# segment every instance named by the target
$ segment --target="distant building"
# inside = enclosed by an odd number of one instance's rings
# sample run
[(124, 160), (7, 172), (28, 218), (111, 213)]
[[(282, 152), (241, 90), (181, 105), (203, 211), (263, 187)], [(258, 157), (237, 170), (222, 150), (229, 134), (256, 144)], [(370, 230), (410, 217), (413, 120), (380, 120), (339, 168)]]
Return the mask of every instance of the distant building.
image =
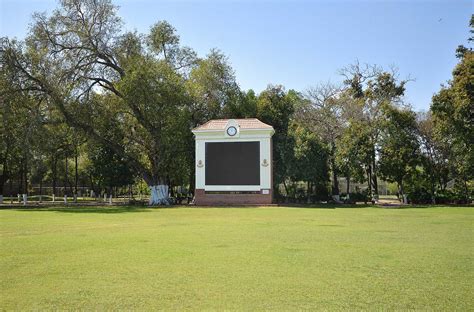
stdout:
[(249, 119), (225, 119), (211, 120), (192, 130), (196, 140), (195, 160), (196, 172), (195, 201), (196, 205), (211, 205), (268, 204), (272, 203), (273, 194), (272, 185), (272, 136), (274, 132), (273, 127), (254, 118)]

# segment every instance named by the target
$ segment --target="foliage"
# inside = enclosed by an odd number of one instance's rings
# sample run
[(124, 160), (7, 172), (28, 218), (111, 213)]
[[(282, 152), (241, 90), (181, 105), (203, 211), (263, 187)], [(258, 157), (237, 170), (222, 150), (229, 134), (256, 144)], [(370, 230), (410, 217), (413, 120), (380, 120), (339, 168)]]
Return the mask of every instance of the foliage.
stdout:
[(353, 203), (362, 202), (366, 203), (371, 201), (371, 199), (367, 190), (360, 192), (352, 192), (348, 193), (349, 194), (349, 198), (347, 198), (347, 194), (347, 193), (343, 193), (342, 192), (341, 197), (345, 198), (345, 202), (348, 203)]
[(433, 98), (431, 109), (433, 113), (436, 134), (441, 141), (450, 146), (451, 151), (450, 156), (453, 164), (453, 168), (452, 172), (456, 178), (466, 181), (474, 178), (474, 117), (473, 113), (474, 93), (474, 52), (467, 52), (453, 71), (453, 80), (449, 82), (448, 86), (444, 86)]
[(294, 161), (294, 139), (289, 135), (290, 119), (294, 111), (294, 107), (300, 98), (296, 92), (291, 90), (287, 93), (282, 86), (273, 86), (269, 85), (266, 90), (262, 91), (258, 97), (257, 104), (257, 117), (265, 123), (272, 125), (275, 130), (272, 140), (273, 144), (273, 168), (274, 166), (273, 179), (274, 189), (277, 190), (279, 184), (284, 183), (286, 188), (285, 179), (291, 175), (291, 165)]
[(339, 195), (338, 174), (340, 170), (337, 165), (336, 157), (338, 148), (336, 143), (342, 134), (344, 121), (343, 115), (344, 111), (344, 104), (340, 96), (341, 91), (339, 87), (328, 83), (309, 88), (304, 100), (298, 107), (296, 113), (296, 118), (300, 124), (304, 124), (309, 129), (327, 146), (328, 152), (328, 161), (332, 176), (332, 195)]
[(314, 191), (326, 187), (329, 180), (328, 171), (328, 152), (326, 147), (315, 134), (304, 127), (304, 126), (294, 123), (290, 127), (291, 135), (294, 141), (294, 164), (291, 170), (291, 175), (290, 177), (292, 181), (300, 181), (308, 183), (306, 192), (307, 196), (314, 195)]
[(112, 188), (135, 183), (134, 182), (134, 176), (132, 171), (124, 160), (112, 150), (104, 146), (94, 146), (88, 145), (88, 157), (91, 161), (90, 176), (95, 180), (96, 192), (101, 189), (105, 189), (110, 195)]
[(407, 110), (402, 110), (388, 105), (383, 108), (385, 119), (384, 127), (381, 129), (379, 153), (379, 169), (383, 178), (390, 182), (397, 182), (399, 189), (400, 195), (404, 196), (404, 183), (408, 175), (412, 174), (419, 162), (419, 147), (417, 139), (417, 133), (416, 120), (414, 112)]
[(365, 165), (370, 194), (374, 199), (378, 199), (378, 167), (377, 163), (381, 130), (385, 121), (384, 107), (389, 106), (400, 107), (403, 103), (403, 97), (408, 79), (399, 81), (396, 69), (385, 70), (376, 65), (368, 65), (362, 66), (357, 62), (341, 70), (343, 76), (350, 107), (348, 110), (348, 119), (354, 124), (363, 129), (362, 133), (367, 137), (363, 139), (368, 151)]

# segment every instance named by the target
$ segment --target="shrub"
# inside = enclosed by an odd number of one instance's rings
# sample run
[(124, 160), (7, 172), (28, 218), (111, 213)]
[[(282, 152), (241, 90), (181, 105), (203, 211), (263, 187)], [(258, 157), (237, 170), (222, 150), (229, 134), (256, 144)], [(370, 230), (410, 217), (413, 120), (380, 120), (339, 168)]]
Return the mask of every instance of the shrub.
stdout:
[(441, 191), (436, 192), (436, 203), (439, 204), (465, 204), (469, 203), (469, 200), (464, 193), (460, 192), (456, 192), (451, 190), (445, 190)]
[(417, 187), (407, 192), (407, 198), (409, 203), (414, 204), (428, 204), (432, 203), (432, 196), (431, 194), (426, 188), (422, 187)]
[(343, 198), (346, 203), (351, 203), (362, 202), (366, 203), (370, 201), (370, 199), (368, 195), (368, 191), (366, 189), (365, 191), (355, 192), (353, 192), (349, 193), (349, 198), (347, 198), (347, 194), (345, 193), (341, 194), (341, 198)]

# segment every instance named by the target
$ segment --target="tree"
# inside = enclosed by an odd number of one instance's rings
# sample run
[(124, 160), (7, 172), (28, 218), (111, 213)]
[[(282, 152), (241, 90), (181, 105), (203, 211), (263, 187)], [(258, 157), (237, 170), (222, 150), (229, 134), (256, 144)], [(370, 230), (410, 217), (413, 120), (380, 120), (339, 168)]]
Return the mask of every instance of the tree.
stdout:
[(383, 109), (385, 121), (381, 131), (379, 149), (379, 164), (380, 172), (383, 178), (390, 182), (397, 182), (399, 192), (405, 204), (407, 201), (404, 187), (404, 183), (409, 175), (414, 171), (419, 163), (419, 146), (417, 138), (417, 132), (416, 117), (415, 113), (410, 110), (402, 109), (389, 105), (384, 105)]
[(305, 125), (294, 122), (290, 126), (291, 131), (290, 134), (295, 142), (294, 147), (294, 159), (291, 171), (293, 173), (291, 177), (293, 181), (302, 181), (307, 183), (307, 196), (309, 202), (311, 194), (313, 196), (315, 192), (327, 189), (329, 179), (328, 156), (329, 152), (326, 145), (320, 141), (319, 137), (314, 133), (305, 128)]
[(340, 70), (345, 79), (344, 83), (353, 103), (357, 103), (354, 107), (358, 109), (351, 112), (364, 126), (367, 129), (363, 132), (367, 134), (367, 141), (370, 151), (367, 166), (367, 171), (369, 191), (374, 201), (378, 201), (377, 152), (379, 144), (381, 128), (384, 121), (383, 107), (389, 104), (393, 106), (402, 106), (402, 101), (405, 90), (405, 86), (409, 79), (403, 80), (399, 80), (395, 69), (387, 71), (375, 65), (368, 65), (362, 66), (358, 62)]
[(236, 101), (228, 102), (224, 108), (224, 116), (227, 118), (254, 118), (257, 114), (257, 97), (254, 91), (251, 89), (246, 92), (241, 92)]
[[(174, 28), (166, 22), (160, 22), (153, 26), (147, 36), (141, 36), (135, 33), (124, 33), (120, 32), (121, 20), (116, 14), (117, 8), (107, 0), (62, 0), (60, 6), (52, 15), (36, 14), (28, 39), (24, 43), (4, 39), (1, 49), (1, 57), (15, 77), (15, 88), (27, 91), (37, 98), (45, 99), (49, 110), (57, 111), (68, 125), (79, 130), (88, 138), (99, 144), (109, 147), (146, 181), (151, 190), (150, 204), (167, 203), (168, 191), (167, 181), (171, 169), (166, 162), (173, 153), (182, 149), (178, 144), (186, 145), (186, 140), (177, 140), (175, 136), (177, 129), (179, 134), (189, 131), (190, 124), (183, 122), (192, 102), (186, 87), (186, 81), (197, 64), (196, 54), (189, 48), (181, 47)], [(109, 131), (117, 132), (122, 141), (110, 140)], [(216, 94), (219, 90), (211, 89), (209, 94)], [(112, 121), (115, 127), (108, 127)]]
[(432, 203), (436, 203), (436, 192), (438, 188), (444, 190), (448, 182), (449, 170), (449, 162), (448, 164), (450, 150), (449, 146), (445, 145), (436, 135), (434, 122), (432, 114), (430, 111), (424, 112), (418, 113), (417, 118), (419, 142), (421, 155), (421, 160), (423, 168), (428, 180)]
[(113, 150), (106, 146), (102, 146), (98, 145), (94, 146), (88, 145), (88, 155), (92, 165), (90, 171), (91, 176), (96, 180), (96, 185), (102, 189), (106, 189), (109, 195), (113, 193), (113, 188), (131, 184), (134, 182), (134, 175), (131, 169), (125, 161), (117, 154)]
[(227, 57), (217, 50), (212, 50), (205, 59), (197, 60), (197, 66), (191, 70), (189, 79), (187, 82), (187, 89), (191, 95), (192, 101), (191, 111), (192, 115), (192, 122), (195, 122), (194, 126), (204, 123), (211, 119), (222, 118), (226, 110), (231, 110), (230, 107), (234, 107), (240, 98), (240, 90), (236, 81), (234, 71), (228, 63)]
[(332, 174), (332, 194), (335, 200), (339, 201), (339, 190), (338, 177), (339, 169), (336, 162), (337, 148), (336, 142), (342, 133), (344, 124), (343, 111), (343, 103), (340, 98), (341, 88), (330, 83), (324, 83), (308, 89), (304, 102), (298, 108), (296, 112), (296, 117), (300, 123), (303, 123), (328, 146), (330, 167)]
[(338, 139), (337, 144), (336, 164), (340, 171), (346, 178), (346, 194), (350, 194), (350, 186), (351, 180), (357, 182), (362, 183), (366, 181), (365, 175), (367, 172), (368, 168), (367, 164), (370, 163), (370, 151), (368, 139), (369, 137), (367, 133), (366, 134), (367, 127), (356, 119), (349, 119), (347, 124), (341, 136)]
[[(468, 53), (472, 52), (472, 48), (465, 47), (464, 45), (459, 45), (457, 49), (456, 50), (456, 57), (459, 58), (463, 58), (466, 53)], [(471, 35), (468, 39), (468, 42), (473, 42), (474, 40), (474, 36), (471, 34), (474, 34), (474, 14), (471, 15), (471, 16), (469, 25), (471, 29), (470, 30)]]
[[(242, 96), (240, 90), (236, 81), (234, 71), (228, 63), (227, 57), (217, 50), (211, 50), (206, 58), (197, 60), (195, 68), (193, 67), (186, 82), (186, 90), (190, 97), (187, 120), (183, 121), (188, 125), (183, 134), (183, 142), (185, 142), (185, 155), (174, 153), (172, 158), (175, 162), (179, 158), (175, 155), (180, 155), (179, 159), (181, 163), (175, 163), (175, 167), (179, 167), (179, 171), (173, 170), (176, 173), (181, 172), (188, 178), (189, 192), (194, 192), (195, 174), (195, 141), (190, 129), (206, 122), (211, 119), (223, 118), (229, 115), (238, 104)], [(173, 180), (177, 183), (185, 184), (185, 181), (177, 176)], [(184, 163), (186, 166), (179, 165)]]
[(11, 84), (11, 78), (8, 72), (2, 64), (0, 75), (0, 178), (0, 203), (5, 193), (5, 184), (8, 180), (12, 181), (16, 176), (18, 179), (18, 194), (28, 193), (28, 185), (30, 169), (34, 152), (35, 144), (41, 130), (42, 124), (41, 118), (39, 110), (40, 102), (36, 101), (25, 92), (15, 92)]
[[(445, 145), (450, 147), (450, 154), (449, 156), (452, 167), (451, 173), (455, 180), (460, 184), (464, 198), (468, 198), (470, 193), (468, 182), (474, 178), (474, 152), (473, 148), (474, 144), (474, 51), (465, 49), (461, 54), (457, 53), (460, 60), (453, 71), (453, 78), (436, 94), (432, 98), (431, 110), (433, 118), (435, 137)], [(471, 33), (474, 29), (473, 18), (471, 18)]]
[(266, 89), (259, 94), (257, 102), (257, 116), (260, 120), (273, 126), (275, 133), (272, 139), (273, 145), (273, 188), (278, 196), (279, 185), (282, 183), (288, 192), (286, 180), (291, 174), (291, 166), (294, 156), (294, 140), (289, 134), (289, 128), (295, 105), (300, 99), (299, 94), (292, 90), (286, 92), (282, 86), (275, 86), (269, 85)]

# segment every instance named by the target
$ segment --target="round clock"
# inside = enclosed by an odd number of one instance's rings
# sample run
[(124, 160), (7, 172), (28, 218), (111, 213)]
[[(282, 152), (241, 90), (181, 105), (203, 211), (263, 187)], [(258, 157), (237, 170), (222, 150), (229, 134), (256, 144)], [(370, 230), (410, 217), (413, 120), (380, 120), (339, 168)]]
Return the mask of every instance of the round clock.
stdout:
[(227, 128), (227, 134), (230, 136), (235, 136), (237, 134), (237, 130), (236, 127), (232, 126), (231, 126)]

